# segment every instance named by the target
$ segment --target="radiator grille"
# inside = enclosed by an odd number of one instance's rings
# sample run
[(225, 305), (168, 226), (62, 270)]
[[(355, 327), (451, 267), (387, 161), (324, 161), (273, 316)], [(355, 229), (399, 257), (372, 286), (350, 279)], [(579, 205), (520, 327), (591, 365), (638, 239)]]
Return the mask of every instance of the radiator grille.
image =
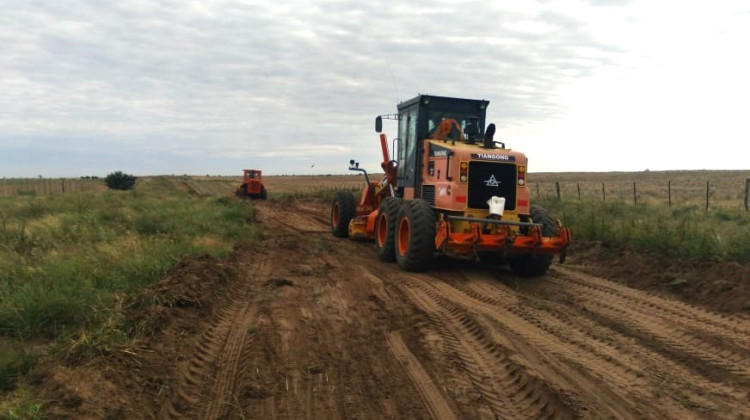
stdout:
[(514, 210), (516, 206), (516, 187), (517, 181), (516, 176), (516, 165), (512, 164), (492, 162), (474, 161), (469, 163), (468, 180), (468, 207), (476, 209), (489, 209), (487, 202), (492, 196), (504, 197), (506, 199), (505, 210)]
[(426, 201), (429, 205), (434, 206), (435, 204), (435, 186), (433, 185), (423, 185), (422, 190), (422, 199)]

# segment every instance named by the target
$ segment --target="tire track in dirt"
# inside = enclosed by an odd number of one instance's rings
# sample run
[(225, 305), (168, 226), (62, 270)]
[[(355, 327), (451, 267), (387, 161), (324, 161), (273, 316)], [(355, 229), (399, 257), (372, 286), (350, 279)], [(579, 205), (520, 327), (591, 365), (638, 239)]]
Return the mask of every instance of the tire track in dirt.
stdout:
[(217, 369), (213, 379), (212, 391), (201, 417), (205, 419), (224, 418), (236, 403), (235, 386), (237, 384), (238, 368), (242, 359), (243, 349), (253, 344), (253, 336), (248, 334), (248, 327), (257, 317), (257, 309), (250, 305), (243, 308), (235, 308), (233, 317), (222, 319), (222, 326), (228, 330), (223, 348), (216, 361)]
[[(747, 338), (737, 332), (717, 329), (713, 317), (701, 310), (694, 308), (692, 316), (684, 314), (691, 308), (682, 308), (678, 314), (660, 308), (672, 305), (667, 301), (658, 302), (652, 296), (647, 307), (632, 303), (630, 298), (617, 293), (604, 292), (607, 281), (599, 278), (599, 287), (582, 285), (577, 281), (579, 277), (567, 273), (549, 280), (577, 294), (585, 302), (586, 308), (611, 321), (659, 342), (676, 352), (684, 354), (737, 376), (739, 380), (747, 384), (750, 377), (750, 353), (743, 344)], [(741, 321), (726, 319), (741, 331), (744, 326)], [(701, 323), (698, 318), (709, 319), (710, 324)], [(686, 325), (684, 318), (690, 318), (692, 322)], [(627, 294), (639, 293), (632, 291)]]
[[(567, 365), (581, 366), (582, 370), (593, 371), (592, 379), (596, 383), (600, 382), (595, 378), (604, 378), (607, 384), (611, 384), (620, 389), (627, 390), (637, 387), (640, 381), (636, 373), (619, 362), (612, 362), (610, 357), (589, 353), (589, 346), (582, 346), (578, 343), (567, 340), (562, 340), (560, 336), (551, 334), (533, 321), (529, 321), (511, 311), (508, 307), (498, 306), (475, 298), (444, 282), (418, 283), (425, 292), (438, 298), (446, 300), (466, 311), (478, 313), (501, 326), (501, 333), (512, 332), (544, 353), (553, 355), (558, 359), (562, 359)], [(626, 406), (630, 405), (625, 400), (613, 393), (610, 397)]]
[[(184, 368), (179, 380), (176, 395), (166, 400), (162, 405), (160, 417), (167, 419), (189, 418), (200, 412), (200, 418), (211, 419), (225, 417), (233, 405), (235, 397), (234, 390), (239, 365), (243, 348), (250, 344), (253, 338), (248, 332), (248, 326), (252, 324), (257, 316), (257, 308), (253, 307), (249, 290), (235, 287), (227, 294), (230, 298), (217, 314), (201, 336), (191, 357), (183, 364)], [(269, 259), (265, 256), (260, 256), (250, 269), (258, 276), (267, 276), (270, 270)]]
[(568, 320), (557, 317), (541, 308), (529, 306), (519, 294), (510, 293), (502, 288), (489, 285), (486, 280), (475, 275), (467, 275), (468, 282), (454, 282), (450, 285), (473, 298), (516, 315), (531, 324), (542, 330), (560, 343), (568, 343), (576, 348), (580, 348), (599, 359), (608, 361), (622, 371), (622, 380), (637, 385), (642, 383), (640, 371), (635, 366), (626, 362), (618, 350), (608, 343), (582, 333), (571, 326)]
[(578, 272), (570, 268), (565, 268), (558, 266), (552, 266), (552, 281), (564, 282), (567, 287), (574, 287), (578, 290), (586, 290), (599, 293), (599, 297), (607, 300), (618, 306), (627, 307), (638, 307), (640, 311), (658, 315), (668, 318), (672, 322), (688, 328), (699, 328), (701, 333), (710, 334), (733, 341), (736, 345), (746, 350), (750, 350), (750, 321), (712, 313), (706, 310), (678, 301), (668, 300), (603, 279)]
[(360, 276), (359, 266), (354, 261), (367, 254), (358, 242), (337, 240), (329, 236), (331, 231), (319, 218), (303, 216), (319, 209), (320, 205), (314, 204), (303, 209), (294, 203), (267, 202), (258, 204), (259, 218), (264, 221), (263, 238), (278, 238), (279, 249), (274, 262), (273, 277), (293, 280), (293, 287), (285, 288), (281, 295), (262, 304), (267, 313), (268, 324), (262, 326), (268, 337), (249, 365), (251, 372), (260, 369), (259, 377), (238, 380), (263, 384), (269, 391), (267, 395), (239, 399), (244, 413), (267, 419), (302, 418), (427, 418), (427, 412), (407, 374), (389, 350), (385, 338), (386, 324), (393, 319), (380, 305), (385, 301), (396, 306), (395, 310), (403, 309), (402, 299), (390, 295), (378, 282)]
[(470, 314), (475, 312), (471, 306), (463, 306), (445, 298), (444, 294), (435, 291), (433, 285), (441, 281), (425, 275), (409, 275), (395, 270), (396, 278), (389, 276), (390, 280), (396, 282), (404, 291), (410, 299), (426, 312), (431, 321), (431, 326), (435, 327), (452, 352), (458, 355), (466, 372), (474, 386), (490, 406), (495, 416), (499, 418), (572, 418), (576, 415), (545, 383), (505, 356), (510, 352), (490, 338), (478, 321)]
[[(579, 311), (574, 307), (523, 292), (510, 290), (487, 274), (477, 274), (472, 272), (466, 276), (473, 281), (465, 283), (454, 282), (455, 287), (472, 289), (471, 295), (481, 300), (506, 302), (505, 308), (519, 314), (560, 339), (579, 342), (596, 349), (605, 357), (634, 371), (639, 379), (639, 386), (635, 389), (638, 401), (653, 401), (655, 395), (660, 395), (657, 410), (663, 410), (665, 417), (691, 418), (698, 407), (705, 412), (715, 412), (734, 406), (746, 396), (745, 392), (730, 385), (708, 379), (654, 350), (649, 346), (640, 345), (634, 342), (634, 337), (605, 326), (599, 318), (592, 319), (588, 311)], [(566, 293), (565, 289), (543, 278), (541, 286), (546, 294), (559, 296)], [(660, 389), (670, 389), (661, 393)]]
[[(474, 409), (472, 416), (476, 418), (485, 418), (489, 416), (496, 418), (490, 406), (480, 402), (485, 398), (468, 375), (463, 361), (457, 351), (457, 339), (444, 327), (441, 319), (435, 313), (426, 313), (427, 320), (418, 323), (413, 327), (418, 330), (427, 347), (438, 347), (437, 353), (433, 359), (430, 371), (436, 376), (431, 379), (443, 392), (444, 397), (454, 401), (457, 406), (465, 409), (468, 404)], [(396, 295), (408, 305), (414, 305), (414, 298), (410, 296), (401, 284), (401, 279), (390, 276), (385, 276), (381, 271), (379, 276), (374, 274), (368, 268), (367, 260), (360, 259), (360, 271), (362, 276), (376, 286), (375, 291), (389, 312), (395, 310), (394, 303)], [(409, 375), (413, 388), (418, 389), (420, 383), (415, 383), (414, 375)], [(463, 412), (459, 417), (466, 418), (467, 413)], [(426, 406), (430, 405), (429, 401), (423, 401)], [(416, 360), (420, 358), (415, 355)]]
[(567, 419), (577, 417), (544, 383), (537, 378), (528, 374), (504, 355), (504, 351), (488, 339), (482, 328), (466, 313), (465, 309), (457, 306), (428, 292), (420, 285), (414, 282), (406, 282), (407, 292), (420, 307), (434, 315), (433, 322), (446, 331), (442, 335), (446, 337), (448, 343), (460, 357), (472, 382), (489, 405), (497, 418), (520, 419), (532, 418), (549, 419)]
[[(311, 234), (330, 233), (330, 228), (327, 223), (328, 221), (318, 216), (309, 213), (309, 209), (300, 209), (295, 201), (288, 203), (289, 208), (279, 209), (276, 204), (262, 203), (256, 203), (255, 206), (260, 212), (260, 220), (266, 223), (270, 222), (282, 225), (282, 228), (289, 229), (299, 234)], [(289, 211), (294, 211), (294, 217), (290, 217)]]
[[(582, 357), (578, 360), (573, 360), (557, 351), (532, 342), (530, 348), (518, 344), (525, 342), (527, 333), (519, 333), (519, 340), (515, 341), (516, 357), (526, 358), (535, 351), (541, 351), (545, 356), (554, 358), (550, 365), (554, 369), (547, 369), (532, 358), (526, 364), (542, 371), (543, 377), (554, 382), (573, 393), (596, 398), (585, 402), (590, 408), (599, 407), (618, 406), (622, 416), (641, 417), (639, 410), (650, 405), (649, 409), (660, 414), (664, 418), (693, 418), (695, 407), (703, 407), (707, 412), (725, 407), (742, 400), (733, 398), (742, 394), (736, 389), (712, 382), (685, 371), (682, 367), (646, 349), (639, 349), (637, 356), (627, 349), (633, 349), (632, 337), (625, 337), (612, 343), (612, 330), (596, 337), (586, 332), (590, 329), (603, 329), (599, 324), (576, 329), (565, 314), (575, 313), (575, 308), (563, 308), (560, 315), (550, 313), (555, 303), (548, 301), (537, 302), (532, 306), (519, 291), (512, 291), (487, 275), (477, 275), (478, 270), (468, 270), (462, 271), (463, 277), (471, 280), (466, 282), (453, 274), (449, 282), (454, 287), (477, 288), (478, 293), (469, 293), (475, 297), (488, 295), (495, 297), (494, 289), (509, 297), (507, 304), (498, 306), (503, 311), (514, 312), (531, 324), (537, 326), (556, 341), (578, 345), (587, 350), (595, 349), (594, 354), (599, 356), (599, 364), (596, 358)], [(650, 372), (659, 368), (669, 372), (671, 368), (687, 376), (688, 380), (676, 382), (695, 390), (687, 399), (681, 387), (674, 386), (673, 395), (661, 395), (660, 389), (665, 387), (666, 382), (675, 378), (674, 374), (653, 378)], [(603, 376), (601, 361), (623, 368), (638, 379), (627, 384)], [(628, 401), (632, 408), (630, 415), (623, 408), (622, 401)], [(509, 333), (523, 331), (523, 324), (516, 324)], [(541, 288), (547, 289), (545, 279), (540, 279)], [(701, 392), (711, 394), (711, 399), (702, 398)], [(660, 400), (658, 404), (653, 404), (655, 395)], [(438, 274), (445, 282), (448, 275)], [(571, 365), (578, 369), (570, 370)], [(598, 396), (607, 396), (603, 400)], [(477, 300), (488, 300), (484, 297)], [(483, 282), (477, 278), (484, 278)]]
[(738, 377), (743, 383), (748, 384), (747, 379), (750, 375), (750, 365), (745, 357), (728, 350), (722, 350), (693, 335), (684, 332), (680, 332), (662, 320), (656, 320), (647, 314), (637, 313), (601, 302), (591, 301), (586, 303), (588, 309), (614, 323), (619, 324), (652, 340), (658, 341), (671, 350), (671, 354), (684, 354), (695, 360), (703, 361), (715, 368), (722, 369), (727, 372)]
[(386, 334), (386, 339), (390, 349), (411, 378), (412, 382), (415, 386), (426, 405), (432, 417), (437, 420), (447, 420), (458, 419), (458, 417), (453, 411), (448, 403), (418, 360), (409, 350), (403, 341), (402, 337), (396, 332), (391, 332)]

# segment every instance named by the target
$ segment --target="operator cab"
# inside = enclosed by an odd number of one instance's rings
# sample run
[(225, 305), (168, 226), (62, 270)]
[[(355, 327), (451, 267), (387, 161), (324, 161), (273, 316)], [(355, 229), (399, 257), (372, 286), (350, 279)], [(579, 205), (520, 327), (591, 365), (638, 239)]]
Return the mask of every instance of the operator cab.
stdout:
[[(486, 111), (489, 101), (446, 97), (427, 95), (420, 95), (398, 105), (398, 141), (397, 162), (398, 162), (396, 195), (402, 198), (405, 188), (414, 188), (418, 195), (420, 182), (419, 175), (421, 171), (419, 153), (422, 149), (424, 140), (430, 137), (438, 128), (442, 122), (452, 119), (456, 121), (462, 132), (463, 136), (455, 130), (451, 130), (445, 141), (461, 141), (471, 144), (485, 137), (485, 127)], [(376, 120), (376, 131), (380, 132), (382, 128), (382, 120), (379, 116)]]

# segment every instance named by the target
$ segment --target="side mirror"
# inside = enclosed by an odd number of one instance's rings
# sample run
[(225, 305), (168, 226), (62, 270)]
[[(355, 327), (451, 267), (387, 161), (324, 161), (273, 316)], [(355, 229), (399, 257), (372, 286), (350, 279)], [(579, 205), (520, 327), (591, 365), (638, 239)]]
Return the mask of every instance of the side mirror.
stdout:
[(375, 120), (375, 130), (377, 133), (381, 133), (382, 131), (382, 118), (381, 116), (377, 116)]
[(478, 119), (476, 118), (469, 118), (466, 120), (464, 132), (466, 134), (470, 134), (474, 135), (479, 134)]
[(477, 118), (468, 118), (465, 123), (464, 133), (466, 136), (466, 143), (470, 144), (474, 144), (477, 136), (480, 132), (479, 131), (478, 122), (479, 122)]

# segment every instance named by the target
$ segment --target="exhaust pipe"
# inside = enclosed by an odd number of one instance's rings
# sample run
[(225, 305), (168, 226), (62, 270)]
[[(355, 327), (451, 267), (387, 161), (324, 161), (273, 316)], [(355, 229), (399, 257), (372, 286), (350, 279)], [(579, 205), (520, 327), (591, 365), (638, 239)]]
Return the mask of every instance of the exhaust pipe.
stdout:
[(487, 128), (484, 138), (484, 148), (488, 149), (492, 149), (495, 148), (494, 140), (494, 136), (496, 129), (495, 124), (491, 123)]

